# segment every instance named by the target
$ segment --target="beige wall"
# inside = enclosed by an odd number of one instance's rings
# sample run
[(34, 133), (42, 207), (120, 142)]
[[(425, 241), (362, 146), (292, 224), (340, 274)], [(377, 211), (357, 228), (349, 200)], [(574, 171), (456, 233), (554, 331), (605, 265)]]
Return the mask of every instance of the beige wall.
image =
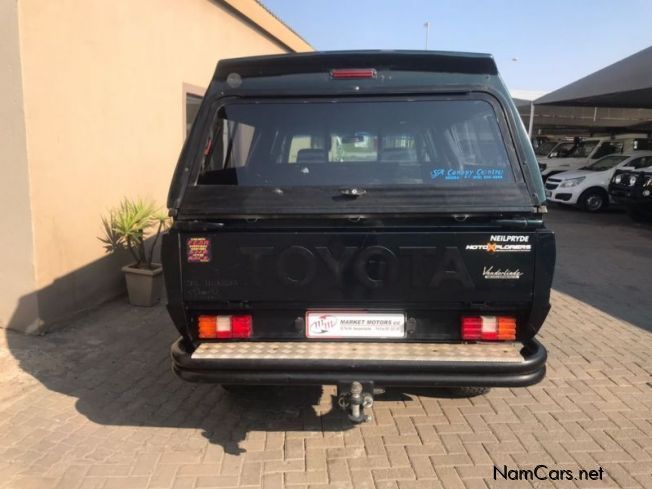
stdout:
[[(285, 46), (234, 12), (232, 6), (206, 0), (60, 0), (53, 2), (38, 0), (19, 0), (18, 5), (26, 130), (31, 185), (36, 285), (47, 320), (89, 306), (115, 293), (121, 281), (117, 264), (104, 258), (101, 244), (96, 238), (100, 232), (100, 216), (123, 197), (152, 197), (163, 206), (174, 166), (183, 141), (184, 121), (183, 85), (207, 86), (219, 58), (285, 52)], [(259, 4), (245, 0), (245, 4), (257, 9)]]
[(32, 257), (33, 245), (29, 182), (25, 135), (18, 27), (18, 19), (15, 1), (7, 1), (1, 0), (0, 6), (0, 208), (2, 218), (0, 232), (0, 328), (16, 321), (25, 327), (34, 326), (38, 316), (36, 297), (33, 293), (35, 285), (35, 278)]

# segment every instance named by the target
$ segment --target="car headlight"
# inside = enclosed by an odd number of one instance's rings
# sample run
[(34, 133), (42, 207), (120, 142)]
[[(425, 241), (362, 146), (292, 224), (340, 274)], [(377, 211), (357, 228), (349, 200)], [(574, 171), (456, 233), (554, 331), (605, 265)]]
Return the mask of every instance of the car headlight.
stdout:
[(650, 197), (652, 194), (652, 177), (648, 177), (644, 182), (643, 186), (644, 188), (642, 195), (645, 197)]
[(622, 174), (617, 174), (613, 179), (613, 183), (618, 184), (620, 184), (622, 182), (623, 176)]
[(630, 175), (627, 184), (631, 187), (635, 185), (637, 180), (637, 175)]
[(560, 185), (561, 188), (565, 188), (574, 187), (578, 185), (583, 181), (584, 181), (586, 177), (577, 177), (579, 178), (574, 178), (563, 181)]

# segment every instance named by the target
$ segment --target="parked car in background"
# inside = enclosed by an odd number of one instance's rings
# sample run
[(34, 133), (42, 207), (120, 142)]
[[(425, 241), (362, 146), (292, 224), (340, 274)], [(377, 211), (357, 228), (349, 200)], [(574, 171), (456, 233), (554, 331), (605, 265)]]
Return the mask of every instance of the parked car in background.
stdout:
[(649, 156), (628, 162), (628, 164), (617, 169), (611, 179), (608, 189), (611, 198), (616, 202), (625, 206), (630, 216), (636, 221), (647, 220), (652, 220), (652, 151)]
[(606, 156), (583, 168), (577, 170), (560, 173), (548, 178), (545, 185), (546, 189), (546, 195), (549, 201), (569, 205), (576, 205), (585, 210), (595, 212), (602, 210), (608, 206), (610, 202), (608, 190), (611, 179), (617, 168), (630, 168), (643, 162), (649, 162), (648, 165), (652, 164), (652, 151), (635, 151), (627, 154), (614, 154)]
[(617, 154), (630, 152), (639, 149), (644, 149), (646, 140), (644, 135), (633, 135), (629, 134), (612, 137), (589, 138), (576, 141), (573, 146), (568, 152), (552, 151), (547, 158), (538, 158), (540, 170), (544, 181), (551, 176), (565, 171), (576, 170), (588, 165), (605, 156), (611, 154)]
[(576, 142), (570, 150), (564, 154), (551, 154), (547, 157), (539, 159), (539, 164), (542, 176), (544, 180), (555, 174), (571, 170), (575, 170), (587, 165), (591, 162), (609, 154), (623, 152), (623, 142), (613, 142), (609, 139), (593, 138), (595, 139), (587, 139)]

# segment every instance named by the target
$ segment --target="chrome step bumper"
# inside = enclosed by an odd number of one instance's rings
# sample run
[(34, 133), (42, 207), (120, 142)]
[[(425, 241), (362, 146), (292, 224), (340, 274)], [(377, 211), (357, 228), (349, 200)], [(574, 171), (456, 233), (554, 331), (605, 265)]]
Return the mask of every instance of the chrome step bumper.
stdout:
[(426, 363), (451, 362), (523, 362), (523, 357), (520, 353), (524, 345), (520, 343), (445, 344), (439, 343), (425, 343), (323, 342), (247, 342), (201, 343), (191, 355), (192, 360), (211, 359), (224, 361), (237, 360), (277, 361), (282, 360), (313, 361), (311, 360), (331, 361), (378, 362), (382, 363), (405, 362), (422, 362)]
[(310, 342), (304, 341), (270, 342), (252, 341), (201, 343), (194, 349), (180, 338), (171, 348), (174, 371), (185, 380), (231, 384), (299, 385), (330, 384), (352, 381), (372, 381), (379, 385), (394, 386), (489, 386), (513, 387), (531, 385), (540, 381), (545, 375), (546, 350), (536, 339), (526, 343), (486, 343), (468, 344), (373, 342)]

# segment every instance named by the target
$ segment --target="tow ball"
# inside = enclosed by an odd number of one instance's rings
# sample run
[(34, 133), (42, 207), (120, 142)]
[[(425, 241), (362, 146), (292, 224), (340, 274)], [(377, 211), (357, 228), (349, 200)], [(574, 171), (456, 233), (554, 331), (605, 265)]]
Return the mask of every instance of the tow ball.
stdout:
[(355, 381), (351, 383), (340, 383), (337, 387), (337, 400), (338, 404), (343, 410), (347, 412), (348, 418), (355, 423), (360, 423), (371, 420), (371, 416), (364, 413), (365, 408), (370, 408), (373, 404), (373, 393), (374, 391), (373, 382), (361, 382)]

